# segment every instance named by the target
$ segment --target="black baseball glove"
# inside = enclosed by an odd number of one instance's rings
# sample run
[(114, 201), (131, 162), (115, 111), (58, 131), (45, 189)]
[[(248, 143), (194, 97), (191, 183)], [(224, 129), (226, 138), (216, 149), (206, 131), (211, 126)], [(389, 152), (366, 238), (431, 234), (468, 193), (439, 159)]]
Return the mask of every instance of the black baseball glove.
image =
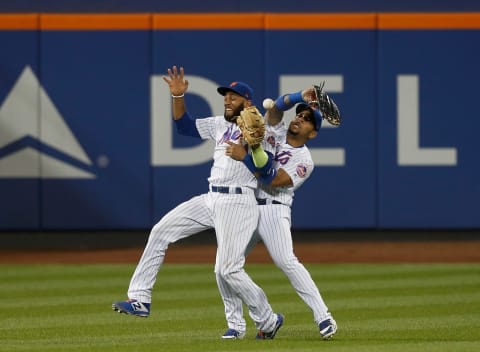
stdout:
[(323, 90), (325, 83), (324, 81), (319, 85), (314, 85), (315, 94), (312, 98), (311, 104), (317, 107), (321, 112), (324, 119), (328, 121), (332, 125), (337, 126), (341, 124), (341, 118), (339, 110), (333, 99), (328, 96)]

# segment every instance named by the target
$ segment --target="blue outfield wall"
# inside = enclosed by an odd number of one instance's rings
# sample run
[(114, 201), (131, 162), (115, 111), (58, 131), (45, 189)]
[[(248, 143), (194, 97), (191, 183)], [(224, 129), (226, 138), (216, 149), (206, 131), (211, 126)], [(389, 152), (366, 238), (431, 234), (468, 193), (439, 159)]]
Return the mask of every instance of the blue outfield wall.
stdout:
[(343, 123), (339, 128), (323, 127), (318, 138), (308, 143), (317, 167), (311, 177), (296, 194), (293, 210), (293, 227), (299, 229), (324, 229), (479, 228), (480, 170), (477, 153), (480, 143), (475, 134), (480, 125), (476, 103), (480, 78), (480, 15), (469, 19), (472, 28), (461, 24), (456, 16), (455, 26), (412, 27), (408, 17), (403, 18), (408, 25), (382, 26), (382, 15), (365, 14), (363, 20), (370, 25), (281, 28), (268, 25), (268, 14), (257, 14), (266, 25), (249, 28), (176, 28), (156, 26), (155, 15), (143, 14), (137, 28), (97, 28), (93, 25), (58, 26), (31, 14), (0, 23), (0, 229), (129, 229), (148, 228), (173, 207), (195, 195), (206, 192), (212, 152), (210, 144), (177, 135), (171, 122), (171, 98), (162, 76), (171, 65), (184, 65), (191, 86), (186, 96), (188, 109), (197, 118), (223, 113), (223, 100), (214, 88), (238, 80), (249, 82), (255, 89), (255, 103), (260, 106), (262, 99), (297, 90), (325, 79), (327, 90), (338, 104), (343, 115)]

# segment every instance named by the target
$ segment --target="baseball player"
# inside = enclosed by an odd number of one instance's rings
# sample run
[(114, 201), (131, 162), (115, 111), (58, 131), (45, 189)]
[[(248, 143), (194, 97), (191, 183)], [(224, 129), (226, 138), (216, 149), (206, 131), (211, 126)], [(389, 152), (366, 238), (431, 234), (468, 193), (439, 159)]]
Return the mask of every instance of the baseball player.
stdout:
[[(282, 96), (277, 99), (273, 108), (267, 111), (266, 115), (267, 125), (266, 140), (277, 147), (273, 166), (276, 171), (275, 176), (261, 177), (256, 194), (260, 214), (258, 227), (247, 249), (247, 254), (262, 239), (277, 266), (286, 274), (297, 293), (310, 308), (313, 313), (315, 322), (323, 339), (329, 339), (337, 332), (337, 326), (308, 271), (298, 260), (294, 253), (291, 232), (291, 209), (294, 193), (308, 178), (313, 170), (314, 164), (309, 151), (305, 144), (308, 140), (316, 137), (322, 122), (322, 116), (320, 111), (307, 104), (314, 89), (308, 88), (299, 92)], [(242, 304), (223, 283), (220, 277), (216, 279), (225, 307), (225, 311), (230, 332), (225, 338), (231, 338), (245, 335), (246, 325), (243, 316)], [(231, 157), (237, 160), (243, 160), (247, 155), (244, 149), (239, 144), (229, 143)], [(293, 107), (297, 102), (296, 115), (290, 124), (287, 130), (282, 119), (284, 111)]]
[(128, 291), (128, 300), (113, 303), (113, 309), (121, 313), (144, 317), (149, 316), (152, 296), (152, 290), (169, 244), (211, 228), (215, 229), (217, 240), (217, 248), (215, 272), (235, 298), (246, 304), (257, 328), (264, 333), (264, 338), (273, 338), (283, 323), (283, 315), (274, 313), (263, 290), (255, 284), (244, 270), (245, 251), (258, 222), (259, 213), (254, 192), (257, 185), (256, 179), (243, 162), (237, 161), (226, 155), (227, 141), (237, 142), (242, 135), (236, 123), (236, 118), (244, 109), (252, 104), (253, 92), (248, 84), (241, 82), (233, 82), (228, 86), (220, 87), (216, 90), (224, 97), (225, 115), (197, 119), (193, 119), (187, 111), (184, 99), (184, 95), (188, 88), (188, 81), (184, 77), (184, 69), (173, 66), (163, 78), (169, 86), (173, 101), (173, 116), (178, 131), (182, 134), (204, 139), (213, 139), (215, 143), (212, 166), (209, 180), (209, 192), (195, 197), (179, 205), (166, 214), (152, 229), (144, 251), (131, 279)]

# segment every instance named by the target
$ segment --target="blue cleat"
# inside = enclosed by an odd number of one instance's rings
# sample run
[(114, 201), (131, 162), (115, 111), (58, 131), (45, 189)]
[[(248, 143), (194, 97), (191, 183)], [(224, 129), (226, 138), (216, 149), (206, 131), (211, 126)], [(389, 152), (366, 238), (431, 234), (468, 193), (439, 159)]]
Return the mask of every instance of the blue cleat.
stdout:
[(325, 340), (327, 340), (331, 338), (337, 331), (337, 325), (335, 320), (330, 316), (329, 317), (325, 319), (319, 323), (319, 329), (321, 337)]
[(129, 299), (129, 300), (118, 302), (112, 303), (112, 310), (120, 312), (118, 313), (123, 313), (140, 317), (148, 317), (150, 313), (150, 303), (141, 303), (134, 299)]
[(224, 339), (243, 339), (245, 336), (245, 332), (240, 332), (234, 329), (228, 329), (221, 338)]
[(264, 332), (260, 330), (257, 334), (256, 337), (256, 339), (274, 339), (275, 336), (278, 331), (283, 324), (284, 322), (284, 317), (282, 314), (278, 313), (277, 316), (277, 320), (274, 329), (270, 332)]

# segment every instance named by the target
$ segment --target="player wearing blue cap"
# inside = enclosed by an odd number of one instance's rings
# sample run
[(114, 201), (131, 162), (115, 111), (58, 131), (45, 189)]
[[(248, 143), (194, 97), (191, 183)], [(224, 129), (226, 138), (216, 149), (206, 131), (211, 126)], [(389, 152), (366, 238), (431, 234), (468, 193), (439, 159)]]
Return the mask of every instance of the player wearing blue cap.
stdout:
[[(277, 99), (274, 106), (266, 114), (266, 136), (265, 140), (276, 147), (273, 165), (276, 171), (274, 177), (259, 177), (260, 182), (256, 194), (260, 212), (258, 227), (247, 249), (247, 253), (262, 239), (274, 262), (287, 276), (298, 294), (313, 312), (315, 322), (323, 339), (330, 339), (337, 332), (337, 325), (324, 302), (317, 287), (306, 269), (298, 260), (294, 253), (291, 232), (291, 208), (295, 191), (306, 181), (313, 171), (314, 164), (310, 153), (305, 143), (309, 140), (316, 137), (322, 122), (322, 114), (314, 104), (309, 104), (314, 88), (308, 88), (296, 93), (283, 95)], [(224, 304), (229, 330), (223, 338), (231, 338), (236, 335), (243, 336), (246, 328), (242, 303), (223, 285), (221, 280), (217, 280)], [(245, 160), (246, 156), (244, 149), (238, 144), (230, 143), (229, 155), (236, 160)], [(287, 128), (283, 118), (283, 112), (292, 108), (296, 104), (296, 115)]]
[[(122, 313), (145, 317), (149, 315), (152, 296), (152, 290), (169, 244), (208, 229), (215, 229), (217, 240), (217, 249), (215, 272), (234, 296), (249, 307), (250, 314), (258, 329), (264, 333), (263, 338), (273, 338), (283, 323), (283, 315), (274, 313), (263, 290), (255, 284), (244, 270), (245, 251), (258, 222), (259, 213), (254, 192), (257, 186), (256, 179), (243, 162), (228, 157), (225, 152), (229, 141), (237, 142), (241, 137), (241, 132), (235, 121), (243, 109), (252, 105), (253, 91), (247, 83), (235, 82), (217, 89), (224, 98), (225, 115), (194, 119), (187, 113), (184, 96), (188, 88), (188, 81), (184, 77), (184, 69), (173, 66), (168, 72), (168, 77), (163, 77), (169, 87), (173, 102), (173, 117), (179, 133), (203, 139), (211, 139), (215, 141), (212, 166), (209, 178), (209, 192), (195, 197), (179, 205), (166, 214), (151, 230), (146, 247), (131, 279), (128, 291), (128, 300), (113, 303), (113, 309)], [(255, 165), (261, 167), (266, 165)]]

